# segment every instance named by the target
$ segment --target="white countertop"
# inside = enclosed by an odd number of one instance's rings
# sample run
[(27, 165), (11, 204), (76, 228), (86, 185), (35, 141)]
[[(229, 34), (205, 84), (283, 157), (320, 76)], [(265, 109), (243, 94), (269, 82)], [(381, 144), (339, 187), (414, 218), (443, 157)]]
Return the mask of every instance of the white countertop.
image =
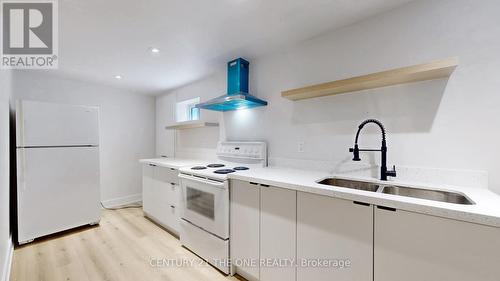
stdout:
[[(458, 192), (464, 194), (476, 204), (472, 205), (462, 205), (387, 194), (376, 192), (365, 191), (318, 184), (317, 181), (327, 177), (334, 177), (334, 175), (322, 172), (273, 167), (238, 171), (240, 172), (227, 175), (231, 179), (236, 179), (246, 181), (250, 181), (289, 189), (317, 194), (389, 207), (447, 218), (491, 226), (500, 227), (500, 196), (485, 188), (469, 187), (464, 187), (445, 185), (434, 186), (428, 184), (422, 185), (415, 182), (398, 182), (397, 180), (389, 182), (390, 184), (403, 184), (407, 186), (421, 187)], [(367, 180), (374, 182), (381, 182), (376, 179), (356, 177), (350, 179)], [(345, 176), (339, 176), (339, 178), (350, 178)]]
[(206, 161), (193, 159), (171, 158), (154, 158), (152, 159), (140, 159), (139, 162), (142, 163), (148, 164), (152, 164), (163, 167), (169, 168), (178, 169), (185, 166), (193, 166), (198, 165)]

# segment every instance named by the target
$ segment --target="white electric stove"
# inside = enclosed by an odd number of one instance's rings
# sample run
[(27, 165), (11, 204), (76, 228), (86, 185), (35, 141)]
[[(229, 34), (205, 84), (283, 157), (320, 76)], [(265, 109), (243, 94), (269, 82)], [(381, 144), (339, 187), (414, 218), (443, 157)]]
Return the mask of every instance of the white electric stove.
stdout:
[(180, 182), (182, 194), (181, 222), (180, 239), (183, 245), (223, 272), (229, 275), (229, 189), (228, 174), (237, 173), (244, 170), (259, 168), (267, 166), (267, 147), (265, 142), (219, 142), (217, 149), (217, 160), (212, 162), (194, 166), (180, 168)]

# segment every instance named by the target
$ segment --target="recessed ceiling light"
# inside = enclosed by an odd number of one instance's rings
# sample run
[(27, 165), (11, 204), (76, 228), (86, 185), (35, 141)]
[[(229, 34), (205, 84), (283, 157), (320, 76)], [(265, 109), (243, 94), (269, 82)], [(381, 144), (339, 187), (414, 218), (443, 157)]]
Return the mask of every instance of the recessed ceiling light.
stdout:
[(152, 47), (151, 46), (150, 51), (152, 54), (158, 54), (160, 51), (158, 48)]
[(121, 75), (115, 75), (114, 78), (119, 80), (123, 78), (122, 77)]

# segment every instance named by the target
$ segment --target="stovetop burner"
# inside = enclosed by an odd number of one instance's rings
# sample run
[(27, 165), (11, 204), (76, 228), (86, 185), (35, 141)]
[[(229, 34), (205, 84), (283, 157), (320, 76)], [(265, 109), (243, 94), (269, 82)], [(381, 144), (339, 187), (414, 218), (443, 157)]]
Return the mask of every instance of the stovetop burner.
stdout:
[(226, 166), (223, 164), (210, 164), (208, 165), (207, 166), (207, 167), (212, 168), (218, 168)]
[(202, 166), (197, 166), (190, 168), (193, 170), (201, 170), (208, 169), (206, 167)]
[(249, 170), (249, 168), (244, 166), (241, 166), (237, 167), (232, 168), (237, 171), (245, 170)]
[(215, 170), (214, 173), (221, 174), (227, 174), (235, 172), (235, 170), (231, 169), (217, 169), (219, 170)]

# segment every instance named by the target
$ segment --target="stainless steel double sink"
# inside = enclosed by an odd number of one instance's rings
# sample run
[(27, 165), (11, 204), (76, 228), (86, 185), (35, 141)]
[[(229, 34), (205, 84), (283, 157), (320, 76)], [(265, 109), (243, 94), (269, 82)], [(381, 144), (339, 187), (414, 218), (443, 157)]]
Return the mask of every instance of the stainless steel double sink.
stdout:
[(316, 182), (320, 184), (333, 186), (352, 189), (374, 192), (378, 192), (386, 194), (430, 200), (455, 204), (468, 205), (476, 204), (474, 202), (461, 193), (449, 191), (438, 190), (426, 188), (419, 188), (406, 186), (376, 183), (338, 178), (327, 178)]

